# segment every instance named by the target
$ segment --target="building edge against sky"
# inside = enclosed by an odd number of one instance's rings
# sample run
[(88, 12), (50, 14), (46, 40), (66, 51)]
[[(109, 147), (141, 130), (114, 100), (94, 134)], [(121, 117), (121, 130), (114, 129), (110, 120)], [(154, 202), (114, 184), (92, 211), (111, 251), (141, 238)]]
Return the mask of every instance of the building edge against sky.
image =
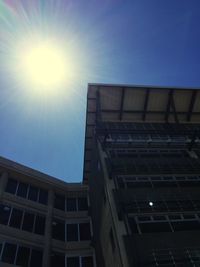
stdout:
[(84, 166), (84, 182), (89, 184), (91, 205), (91, 214), (93, 225), (94, 241), (98, 266), (134, 266), (138, 267), (145, 266), (198, 266), (200, 262), (200, 161), (200, 91), (196, 88), (174, 88), (146, 86), (133, 86), (98, 84), (88, 84)]

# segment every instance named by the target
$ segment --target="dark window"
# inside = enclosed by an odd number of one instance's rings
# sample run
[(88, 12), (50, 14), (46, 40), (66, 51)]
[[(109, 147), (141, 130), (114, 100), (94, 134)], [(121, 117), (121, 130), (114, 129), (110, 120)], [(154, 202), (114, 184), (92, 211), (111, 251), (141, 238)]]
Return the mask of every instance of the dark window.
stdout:
[(20, 210), (13, 208), (12, 210), (10, 222), (9, 224), (11, 227), (20, 228), (23, 214), (24, 213)]
[(37, 215), (36, 217), (35, 224), (35, 228), (34, 233), (42, 235), (44, 235), (45, 227), (45, 217)]
[(25, 211), (24, 218), (22, 228), (22, 229), (26, 231), (31, 232), (33, 231), (34, 217), (35, 217), (34, 214), (33, 214), (26, 212)]
[(7, 263), (14, 264), (15, 257), (17, 246), (13, 244), (6, 243), (4, 247), (3, 253), (2, 256), (2, 261)]
[(78, 198), (78, 210), (82, 211), (83, 210), (88, 210), (88, 206), (87, 199), (86, 197), (81, 197), (83, 198)]
[(76, 198), (67, 198), (67, 211), (77, 211), (76, 202)]
[(111, 244), (112, 250), (113, 252), (115, 249), (115, 242), (112, 228), (111, 227), (109, 234)]
[(17, 191), (17, 195), (21, 197), (26, 198), (27, 197), (28, 185), (24, 183), (19, 183), (19, 185)]
[(51, 257), (51, 267), (59, 267), (57, 266), (61, 267), (65, 267), (65, 254), (63, 253), (53, 252), (53, 253)]
[(80, 235), (80, 239), (81, 241), (86, 240), (90, 240), (91, 238), (90, 228), (90, 224), (88, 223), (82, 223), (80, 224), (79, 225)]
[(67, 267), (79, 267), (79, 257), (68, 257), (67, 260)]
[(146, 233), (161, 232), (171, 232), (171, 230), (170, 225), (166, 222), (159, 222), (154, 223), (140, 223), (139, 225), (142, 233)]
[(16, 264), (24, 267), (28, 267), (29, 260), (30, 254), (30, 248), (20, 246), (18, 250), (16, 262)]
[(60, 240), (64, 241), (65, 239), (65, 222), (62, 220), (54, 219), (52, 223), (52, 235), (54, 239)]
[(55, 194), (55, 198), (54, 207), (61, 210), (65, 210), (65, 197), (61, 195)]
[(93, 257), (92, 256), (88, 256), (86, 257), (82, 257), (82, 267), (93, 267)]
[(40, 188), (39, 199), (39, 203), (46, 205), (47, 205), (48, 199), (48, 191), (41, 189)]
[(9, 178), (7, 183), (6, 190), (5, 191), (9, 193), (14, 194), (16, 193), (17, 183), (17, 181), (13, 179)]
[(42, 267), (42, 261), (43, 255), (42, 251), (37, 250), (33, 249), (32, 250), (30, 263), (30, 267)]
[(8, 223), (9, 218), (11, 210), (11, 208), (4, 205), (0, 205), (0, 224), (2, 224), (7, 225)]
[(28, 199), (33, 201), (37, 201), (38, 197), (38, 188), (33, 186), (30, 186), (28, 195)]
[(177, 222), (172, 222), (172, 224), (174, 231), (191, 231), (200, 230), (200, 225), (199, 221), (181, 221)]
[(67, 227), (67, 241), (78, 241), (78, 224), (68, 224)]
[(129, 225), (132, 232), (133, 233), (138, 233), (138, 228), (134, 218), (130, 217), (132, 218), (129, 218)]

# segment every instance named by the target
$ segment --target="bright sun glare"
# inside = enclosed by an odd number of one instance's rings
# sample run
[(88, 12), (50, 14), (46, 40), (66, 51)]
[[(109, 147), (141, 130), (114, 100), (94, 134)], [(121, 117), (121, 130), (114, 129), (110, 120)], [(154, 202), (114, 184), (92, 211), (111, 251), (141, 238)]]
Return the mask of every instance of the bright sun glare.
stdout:
[(21, 80), (28, 86), (35, 90), (45, 90), (49, 91), (58, 89), (60, 87), (64, 86), (67, 76), (67, 62), (65, 54), (62, 47), (60, 47), (49, 40), (38, 40), (30, 44), (26, 43), (19, 47), (17, 52), (18, 58), (18, 64), (20, 71)]
[(25, 51), (22, 51), (21, 60), (21, 67), (24, 75), (27, 80), (35, 87), (40, 87), (44, 88), (49, 89), (55, 88), (64, 82), (67, 71), (66, 60), (61, 50), (57, 47), (47, 42), (42, 42), (28, 47), (27, 47)]
[(59, 90), (64, 89), (73, 77), (75, 71), (75, 67), (72, 59), (75, 56), (70, 53), (67, 55), (65, 47), (61, 43), (57, 42), (54, 39), (32, 38), (19, 43), (15, 52), (15, 70), (18, 81), (23, 88), (28, 88), (32, 90), (32, 92), (47, 93), (53, 93)]

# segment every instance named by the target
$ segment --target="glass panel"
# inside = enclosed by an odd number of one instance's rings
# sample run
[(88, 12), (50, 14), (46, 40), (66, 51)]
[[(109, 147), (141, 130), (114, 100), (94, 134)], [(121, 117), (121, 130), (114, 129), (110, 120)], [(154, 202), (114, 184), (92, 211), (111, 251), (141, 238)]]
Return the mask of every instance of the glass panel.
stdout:
[(61, 210), (65, 210), (65, 197), (61, 195), (55, 194), (55, 196), (54, 207)]
[(20, 246), (18, 250), (16, 262), (16, 264), (24, 267), (28, 267), (30, 254), (30, 248)]
[(12, 210), (10, 222), (9, 224), (11, 227), (20, 228), (23, 214), (24, 213), (20, 210), (13, 208)]
[(27, 196), (28, 185), (24, 183), (19, 183), (19, 185), (17, 191), (17, 195), (21, 197), (26, 198)]
[(81, 242), (83, 240), (90, 240), (91, 238), (90, 228), (90, 224), (88, 223), (81, 223), (82, 224), (79, 224), (80, 234), (80, 238)]
[(31, 232), (33, 231), (34, 217), (35, 217), (34, 214), (33, 214), (26, 212), (25, 211), (24, 218), (22, 228), (22, 229), (26, 231)]
[(51, 267), (65, 267), (65, 254), (63, 253), (53, 252), (51, 256)]
[(67, 267), (79, 267), (79, 257), (68, 257), (67, 260)]
[(169, 223), (161, 222), (157, 223), (157, 222), (155, 223), (140, 223), (139, 225), (142, 233), (146, 233), (161, 232), (171, 232), (171, 229)]
[(55, 239), (64, 241), (65, 239), (65, 222), (62, 220), (54, 219), (52, 223), (52, 237)]
[(16, 180), (9, 178), (7, 183), (6, 190), (5, 191), (9, 193), (14, 194), (16, 193), (17, 184), (18, 182)]
[(31, 186), (30, 186), (28, 195), (28, 199), (33, 201), (37, 201), (38, 197), (38, 191), (39, 191), (37, 187)]
[(77, 211), (76, 202), (76, 198), (67, 198), (67, 211)]
[(67, 227), (67, 241), (78, 241), (78, 224), (68, 224)]
[(48, 191), (41, 189), (40, 188), (39, 199), (39, 203), (46, 205), (47, 205), (48, 199)]
[(43, 255), (42, 251), (37, 250), (33, 249), (32, 250), (30, 263), (30, 267), (42, 267), (42, 261)]
[(11, 208), (7, 206), (3, 205), (0, 205), (0, 224), (2, 224), (7, 225), (8, 223), (9, 218), (11, 210)]
[(92, 256), (88, 256), (86, 257), (82, 257), (82, 267), (93, 267), (94, 266), (93, 263), (93, 257)]
[(6, 243), (4, 247), (2, 258), (2, 261), (7, 263), (14, 264), (15, 257), (17, 246), (13, 244), (7, 243)]
[(83, 198), (78, 198), (78, 210), (82, 211), (83, 210), (88, 210), (88, 206), (87, 197), (81, 197)]
[(42, 235), (44, 235), (45, 227), (45, 217), (37, 215), (36, 218), (35, 224), (35, 228), (34, 233)]

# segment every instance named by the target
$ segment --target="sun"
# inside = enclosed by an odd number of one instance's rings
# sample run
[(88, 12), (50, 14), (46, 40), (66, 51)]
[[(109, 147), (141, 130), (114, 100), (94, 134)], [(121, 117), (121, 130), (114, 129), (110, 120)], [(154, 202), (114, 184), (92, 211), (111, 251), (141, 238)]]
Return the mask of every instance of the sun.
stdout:
[(65, 47), (60, 43), (56, 40), (49, 38), (38, 38), (25, 39), (23, 42), (21, 42), (17, 45), (15, 51), (15, 74), (19, 83), (21, 87), (33, 90), (31, 92), (49, 93), (49, 94), (64, 88), (73, 76), (74, 69), (74, 65), (70, 55), (67, 55)]
[(26, 79), (31, 85), (35, 87), (39, 87), (45, 89), (50, 89), (57, 88), (59, 85), (64, 83), (67, 73), (67, 67), (66, 60), (64, 54), (60, 48), (46, 41), (41, 41), (40, 43), (34, 44), (22, 51), (21, 60), (21, 70), (23, 74)]

